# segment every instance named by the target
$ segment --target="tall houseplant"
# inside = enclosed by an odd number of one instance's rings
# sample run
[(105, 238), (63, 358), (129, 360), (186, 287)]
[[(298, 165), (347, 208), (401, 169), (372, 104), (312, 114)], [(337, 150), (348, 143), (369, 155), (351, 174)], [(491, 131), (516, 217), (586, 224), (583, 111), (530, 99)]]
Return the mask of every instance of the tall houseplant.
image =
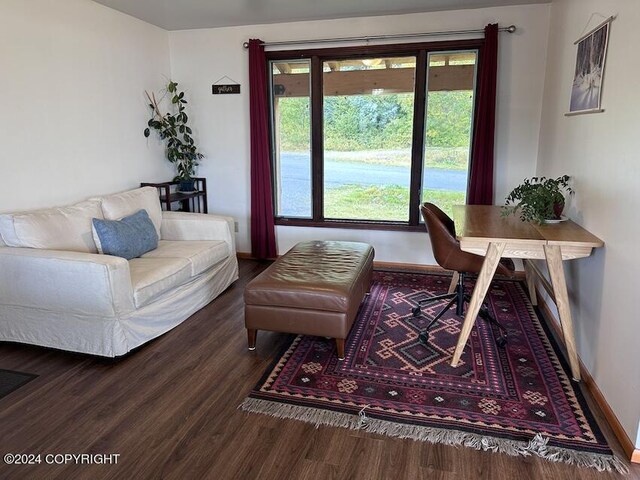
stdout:
[(554, 179), (543, 177), (535, 177), (525, 179), (522, 184), (513, 189), (506, 198), (503, 215), (519, 213), (522, 220), (540, 223), (547, 221), (557, 221), (561, 219), (561, 214), (565, 205), (565, 193), (571, 195), (575, 193), (569, 184), (570, 176), (564, 175)]
[(162, 113), (154, 93), (150, 94), (145, 90), (151, 112), (151, 117), (144, 131), (144, 136), (149, 137), (152, 128), (157, 131), (161, 139), (166, 141), (166, 155), (168, 160), (176, 166), (177, 174), (173, 181), (180, 181), (179, 190), (190, 191), (194, 190), (194, 182), (195, 170), (203, 156), (198, 150), (192, 136), (192, 130), (188, 125), (188, 116), (185, 110), (186, 101), (184, 92), (177, 89), (178, 83), (170, 80), (166, 88), (166, 94), (171, 95), (171, 104), (174, 110), (173, 112)]

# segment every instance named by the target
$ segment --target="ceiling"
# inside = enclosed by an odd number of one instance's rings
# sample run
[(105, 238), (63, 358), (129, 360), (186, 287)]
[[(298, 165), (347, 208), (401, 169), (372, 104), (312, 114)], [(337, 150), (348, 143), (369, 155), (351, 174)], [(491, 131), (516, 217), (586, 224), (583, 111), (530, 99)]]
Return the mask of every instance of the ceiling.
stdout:
[(314, 20), (410, 13), (540, 3), (550, 3), (551, 0), (368, 0), (179, 0), (93, 0), (99, 3), (168, 30), (176, 30), (273, 23), (309, 20)]

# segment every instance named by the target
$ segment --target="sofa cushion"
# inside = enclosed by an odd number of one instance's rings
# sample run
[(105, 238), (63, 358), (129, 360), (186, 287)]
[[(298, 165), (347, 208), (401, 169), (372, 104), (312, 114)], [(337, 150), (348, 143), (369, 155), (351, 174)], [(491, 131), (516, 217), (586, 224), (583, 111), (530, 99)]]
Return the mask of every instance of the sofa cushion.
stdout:
[(98, 249), (99, 253), (121, 257), (129, 260), (140, 256), (158, 247), (158, 236), (154, 226), (145, 210), (140, 210), (135, 213), (118, 220), (93, 219), (93, 228), (94, 240)]
[(110, 220), (118, 220), (124, 217), (132, 214), (142, 209), (146, 210), (154, 225), (159, 238), (162, 219), (162, 212), (157, 189), (153, 187), (143, 187), (136, 189), (100, 198), (104, 218)]
[(0, 234), (7, 246), (72, 251), (91, 253), (97, 253), (97, 248), (92, 237), (92, 218), (103, 218), (99, 201), (89, 200), (69, 206), (5, 214), (0, 214)]
[(166, 292), (187, 282), (191, 277), (191, 264), (187, 259), (179, 258), (135, 258), (129, 261), (129, 265), (134, 296), (134, 301), (136, 308), (140, 308), (150, 303), (157, 297)]
[(190, 263), (192, 276), (198, 275), (212, 266), (229, 257), (229, 249), (226, 241), (174, 241), (160, 240), (157, 248), (143, 255), (142, 258), (186, 258)]

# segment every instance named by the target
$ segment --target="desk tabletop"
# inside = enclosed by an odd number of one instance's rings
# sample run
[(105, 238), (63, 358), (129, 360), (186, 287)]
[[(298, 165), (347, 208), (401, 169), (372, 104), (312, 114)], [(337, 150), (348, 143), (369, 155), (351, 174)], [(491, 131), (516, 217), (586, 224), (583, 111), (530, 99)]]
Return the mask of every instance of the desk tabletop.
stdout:
[(570, 220), (554, 224), (547, 224), (539, 225), (528, 222), (523, 222), (517, 215), (501, 216), (501, 206), (469, 205), (454, 205), (453, 214), (458, 240), (480, 240), (494, 242), (524, 241), (530, 244), (572, 246), (598, 248), (604, 245), (603, 241), (574, 222)]

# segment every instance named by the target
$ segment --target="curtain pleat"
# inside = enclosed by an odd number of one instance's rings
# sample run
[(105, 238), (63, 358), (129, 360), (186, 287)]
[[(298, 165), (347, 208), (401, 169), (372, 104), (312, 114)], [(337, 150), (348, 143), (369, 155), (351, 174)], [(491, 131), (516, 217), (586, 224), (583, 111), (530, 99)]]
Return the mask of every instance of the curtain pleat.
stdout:
[(268, 259), (277, 257), (277, 249), (275, 237), (270, 156), (267, 92), (267, 75), (266, 60), (263, 42), (257, 39), (250, 39), (249, 44), (250, 109), (251, 165), (251, 241), (252, 257), (259, 259)]
[(470, 179), (467, 198), (467, 203), (471, 205), (493, 205), (494, 181), (494, 154), (495, 132), (496, 92), (498, 49), (498, 24), (490, 24), (485, 27), (485, 43), (481, 50), (478, 77), (477, 97), (472, 149)]

